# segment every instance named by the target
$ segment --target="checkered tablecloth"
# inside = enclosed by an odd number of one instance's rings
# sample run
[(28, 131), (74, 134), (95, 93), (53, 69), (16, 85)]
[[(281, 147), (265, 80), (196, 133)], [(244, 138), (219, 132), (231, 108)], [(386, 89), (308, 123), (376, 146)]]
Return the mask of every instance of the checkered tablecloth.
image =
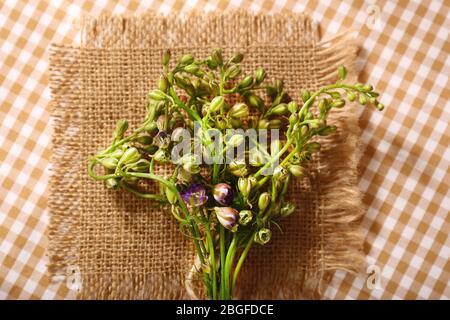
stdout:
[(200, 0), (106, 1), (20, 1), (2, 0), (0, 4), (0, 275), (0, 299), (38, 299), (75, 298), (75, 293), (60, 279), (49, 279), (46, 270), (46, 229), (49, 219), (47, 202), (52, 129), (49, 108), (48, 67), (50, 43), (76, 43), (79, 35), (76, 22), (82, 12), (95, 15), (105, 12), (124, 14), (138, 14), (150, 9), (164, 13), (198, 10), (229, 10), (243, 8), (258, 12), (308, 12), (320, 25), (324, 37), (352, 28), (362, 45), (359, 61), (361, 81), (373, 84), (382, 93), (382, 102), (387, 106), (383, 112), (372, 112), (367, 108), (361, 110), (362, 141), (364, 149), (359, 182), (367, 209), (362, 225), (366, 239), (364, 249), (367, 254), (368, 273), (355, 277), (337, 271), (324, 294), (325, 298), (366, 299), (370, 298), (403, 299), (450, 298), (449, 232), (450, 192), (450, 147), (450, 85), (449, 81), (450, 67), (450, 13), (448, 1), (306, 1), (280, 0), (275, 2), (238, 0), (205, 2)]

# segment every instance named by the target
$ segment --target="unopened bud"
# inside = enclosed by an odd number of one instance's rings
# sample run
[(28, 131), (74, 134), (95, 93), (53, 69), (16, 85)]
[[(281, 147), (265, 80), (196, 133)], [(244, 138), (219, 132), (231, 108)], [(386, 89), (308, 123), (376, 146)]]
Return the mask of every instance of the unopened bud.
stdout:
[(217, 66), (222, 66), (223, 64), (223, 59), (222, 54), (220, 49), (214, 49), (212, 54), (211, 57), (212, 62)]
[(105, 184), (106, 188), (111, 189), (117, 189), (119, 187), (119, 183), (117, 179), (113, 178), (108, 178), (110, 179), (105, 180)]
[(160, 101), (162, 101), (166, 99), (166, 96), (164, 92), (158, 89), (155, 89), (149, 93), (149, 98), (153, 100)]
[(190, 54), (185, 54), (180, 60), (180, 64), (185, 65), (191, 64), (194, 60), (194, 57)]
[(248, 116), (249, 114), (249, 110), (248, 106), (243, 103), (240, 103), (236, 104), (231, 108), (229, 112), (229, 116), (235, 118), (243, 118)]
[(188, 73), (193, 74), (197, 73), (199, 70), (199, 66), (195, 64), (190, 64), (185, 67), (184, 66), (184, 71)]
[(216, 96), (211, 102), (209, 108), (210, 112), (216, 112), (218, 111), (224, 106), (225, 102), (224, 98), (221, 96)]
[(238, 177), (243, 177), (247, 175), (248, 173), (245, 162), (237, 160), (236, 160), (232, 162), (231, 162), (228, 167), (231, 174), (232, 174)]
[(258, 207), (261, 212), (264, 212), (268, 206), (270, 202), (271, 198), (269, 193), (268, 192), (264, 192), (259, 196), (258, 203)]
[(284, 115), (288, 110), (287, 105), (283, 103), (276, 106), (270, 110), (270, 114), (279, 115)]
[(294, 113), (296, 113), (298, 110), (298, 104), (294, 101), (292, 101), (288, 103), (287, 107), (289, 111), (289, 112)]
[(117, 140), (118, 140), (122, 139), (124, 134), (128, 128), (128, 121), (124, 119), (120, 119), (122, 120), (118, 120), (114, 134), (114, 138)]
[(116, 169), (116, 168), (118, 164), (118, 160), (116, 158), (108, 157), (106, 158), (102, 158), (104, 159), (99, 160), (100, 164), (104, 166), (105, 168), (110, 169)]
[(227, 146), (228, 145), (231, 147), (237, 147), (242, 144), (245, 140), (244, 136), (240, 134), (233, 134), (229, 139), (227, 142)]
[(251, 75), (247, 75), (249, 76), (243, 77), (245, 78), (241, 80), (239, 84), (239, 88), (246, 88), (252, 85), (254, 80), (252, 76)]
[(292, 165), (289, 167), (289, 171), (296, 177), (302, 177), (304, 175), (304, 171), (303, 167), (302, 167), (298, 165)]
[(261, 67), (259, 67), (256, 71), (255, 75), (256, 79), (256, 83), (259, 84), (263, 82), (265, 78), (266, 74), (265, 69)]
[(141, 157), (137, 148), (133, 147), (130, 147), (125, 151), (119, 161), (119, 163), (126, 165), (127, 164), (137, 162), (140, 158)]
[(230, 61), (233, 63), (239, 63), (243, 60), (244, 56), (242, 53), (236, 53), (231, 59)]
[(162, 59), (162, 63), (164, 66), (168, 65), (169, 61), (170, 61), (171, 53), (169, 49), (166, 49), (163, 54)]

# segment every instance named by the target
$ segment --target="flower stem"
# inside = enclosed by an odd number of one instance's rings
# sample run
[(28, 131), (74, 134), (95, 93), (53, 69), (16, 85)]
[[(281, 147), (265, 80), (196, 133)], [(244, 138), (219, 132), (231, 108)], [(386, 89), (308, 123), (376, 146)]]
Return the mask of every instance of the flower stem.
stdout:
[(234, 289), (237, 279), (239, 273), (241, 268), (250, 249), (253, 243), (254, 235), (256, 233), (252, 233), (250, 238), (246, 245), (246, 246), (239, 259), (235, 268), (232, 281), (232, 289)]

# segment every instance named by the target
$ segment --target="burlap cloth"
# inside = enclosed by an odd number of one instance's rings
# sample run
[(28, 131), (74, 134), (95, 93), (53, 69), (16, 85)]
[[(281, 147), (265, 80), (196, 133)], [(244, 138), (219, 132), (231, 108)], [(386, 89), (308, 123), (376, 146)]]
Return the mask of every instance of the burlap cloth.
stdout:
[[(159, 17), (151, 14), (132, 18), (114, 17), (82, 18), (81, 47), (53, 46), (51, 57), (51, 82), (54, 123), (52, 171), (50, 200), (51, 216), (49, 239), (50, 272), (54, 275), (64, 274), (76, 267), (81, 271), (82, 285), (79, 298), (122, 299), (173, 299), (186, 298), (185, 277), (194, 260), (194, 251), (190, 241), (181, 235), (177, 223), (165, 209), (126, 193), (109, 191), (101, 183), (91, 180), (86, 173), (87, 158), (108, 144), (117, 119), (126, 117), (134, 127), (143, 119), (147, 94), (161, 71), (161, 56), (164, 49), (170, 47), (175, 58), (187, 52), (204, 57), (215, 47), (223, 48), (225, 55), (238, 51), (245, 53), (243, 67), (248, 71), (264, 65), (270, 80), (284, 78), (288, 92), (297, 99), (301, 88), (314, 89), (334, 81), (337, 67), (343, 63), (349, 70), (349, 81), (355, 81), (354, 61), (358, 50), (356, 44), (344, 34), (327, 41), (320, 41), (316, 26), (304, 15), (279, 15), (271, 16), (235, 13), (226, 15), (194, 15), (183, 18)], [(299, 210), (283, 222), (284, 233), (274, 230), (273, 242), (263, 247), (254, 245), (239, 280), (236, 297), (249, 299), (318, 297), (329, 272), (339, 268), (358, 272), (363, 260), (361, 252), (362, 240), (358, 233), (358, 220), (363, 210), (357, 183), (357, 163), (359, 159), (358, 128), (356, 106), (349, 106), (331, 113), (329, 122), (338, 125), (338, 132), (322, 142), (323, 149), (310, 165), (310, 178), (293, 185), (290, 194)]]

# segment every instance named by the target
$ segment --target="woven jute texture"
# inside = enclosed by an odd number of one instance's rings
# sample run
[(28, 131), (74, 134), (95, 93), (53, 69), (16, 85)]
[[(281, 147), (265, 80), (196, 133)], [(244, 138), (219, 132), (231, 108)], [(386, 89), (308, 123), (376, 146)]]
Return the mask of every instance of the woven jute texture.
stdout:
[[(79, 298), (91, 299), (186, 299), (185, 278), (193, 263), (195, 254), (190, 240), (183, 237), (167, 209), (126, 193), (109, 191), (100, 183), (92, 180), (85, 174), (88, 158), (109, 143), (116, 121), (120, 118), (128, 119), (133, 129), (143, 120), (147, 94), (161, 72), (161, 56), (164, 48), (170, 48), (175, 58), (189, 51), (199, 57), (206, 57), (214, 47), (223, 48), (225, 57), (237, 51), (245, 53), (244, 68), (246, 72), (264, 65), (270, 80), (283, 79), (290, 95), (298, 100), (301, 88), (314, 89), (334, 81), (337, 67), (344, 64), (349, 71), (348, 81), (355, 81), (354, 62), (358, 48), (346, 33), (321, 42), (316, 27), (307, 16), (299, 15), (278, 15), (270, 16), (235, 13), (226, 15), (193, 15), (182, 18), (160, 17), (150, 14), (138, 17), (83, 17), (82, 22), (82, 44), (78, 48), (56, 45), (51, 48), (51, 82), (54, 125), (51, 189), (50, 199), (51, 217), (49, 237), (50, 272), (55, 275), (66, 274), (69, 267), (80, 271), (82, 282)], [(254, 246), (240, 276), (236, 297), (249, 299), (318, 297), (329, 272), (339, 268), (357, 273), (364, 260), (360, 250), (362, 242), (358, 232), (358, 220), (364, 212), (356, 182), (356, 169), (359, 158), (359, 129), (354, 105), (332, 112), (329, 121), (340, 128), (335, 134), (322, 141), (322, 150), (309, 166), (309, 178), (296, 183), (290, 190), (290, 195), (299, 210), (283, 222), (283, 234), (274, 229), (273, 241), (264, 247)]]

